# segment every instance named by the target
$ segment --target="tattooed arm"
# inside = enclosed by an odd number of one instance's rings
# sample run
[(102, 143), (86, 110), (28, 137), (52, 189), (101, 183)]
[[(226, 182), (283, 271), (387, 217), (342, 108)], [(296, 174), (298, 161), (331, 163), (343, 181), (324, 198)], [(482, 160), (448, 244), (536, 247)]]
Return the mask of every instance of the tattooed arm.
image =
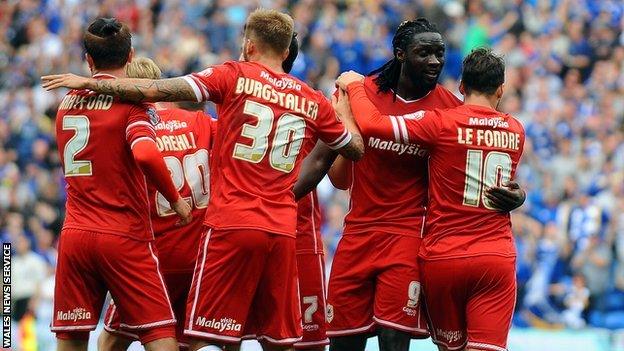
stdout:
[(42, 85), (46, 90), (50, 90), (62, 87), (73, 89), (89, 89), (98, 92), (118, 96), (126, 100), (137, 102), (182, 101), (196, 101), (197, 99), (193, 89), (185, 79), (181, 77), (154, 80), (148, 79), (108, 79), (98, 80), (91, 78), (82, 77), (71, 74), (64, 74), (60, 75), (51, 75), (42, 77)]

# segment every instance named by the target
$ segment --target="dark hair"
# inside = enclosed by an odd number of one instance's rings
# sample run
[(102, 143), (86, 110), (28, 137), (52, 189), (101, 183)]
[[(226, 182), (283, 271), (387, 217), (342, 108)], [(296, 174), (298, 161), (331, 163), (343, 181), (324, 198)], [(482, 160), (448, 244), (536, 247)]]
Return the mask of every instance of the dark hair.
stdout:
[(120, 68), (126, 65), (131, 48), (131, 33), (127, 26), (114, 18), (99, 18), (91, 23), (84, 35), (83, 41), (86, 51), (92, 59), (96, 69), (113, 69)]
[(378, 74), (374, 79), (378, 87), (380, 92), (386, 92), (396, 88), (399, 78), (401, 70), (401, 63), (396, 56), (398, 48), (406, 51), (416, 34), (423, 33), (440, 33), (434, 24), (430, 23), (427, 19), (421, 17), (416, 19), (402, 22), (398, 27), (394, 35), (392, 42), (394, 57), (379, 68), (368, 74), (370, 76)]
[(292, 70), (294, 62), (296, 59), (298, 55), (299, 46), (297, 38), (297, 33), (295, 32), (294, 31), (289, 48), (289, 54), (282, 64), (282, 67), (285, 72), (288, 73)]
[(473, 90), (487, 95), (491, 95), (495, 93), (498, 88), (504, 83), (505, 75), (505, 66), (504, 59), (500, 56), (493, 53), (491, 49), (482, 47), (473, 50), (463, 61), (462, 76), (462, 80), (466, 95), (470, 94)]

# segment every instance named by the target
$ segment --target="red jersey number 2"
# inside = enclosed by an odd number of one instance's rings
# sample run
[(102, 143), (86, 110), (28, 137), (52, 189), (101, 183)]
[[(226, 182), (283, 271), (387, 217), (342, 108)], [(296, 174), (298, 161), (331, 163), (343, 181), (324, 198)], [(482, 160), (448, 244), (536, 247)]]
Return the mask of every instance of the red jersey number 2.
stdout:
[(88, 160), (77, 160), (76, 155), (83, 151), (87, 146), (90, 134), (90, 122), (87, 116), (83, 115), (63, 115), (62, 126), (63, 130), (73, 130), (75, 133), (66, 144), (63, 151), (64, 165), (64, 172), (66, 177), (85, 176), (92, 176), (92, 163)]

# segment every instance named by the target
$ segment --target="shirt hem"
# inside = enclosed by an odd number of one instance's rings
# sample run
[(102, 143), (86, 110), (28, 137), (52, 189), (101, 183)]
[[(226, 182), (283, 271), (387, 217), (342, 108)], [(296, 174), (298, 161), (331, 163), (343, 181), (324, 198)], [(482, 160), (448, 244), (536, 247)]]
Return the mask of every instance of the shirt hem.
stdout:
[(375, 233), (387, 234), (413, 237), (422, 238), (421, 233), (408, 233), (404, 231), (393, 231), (383, 230), (372, 228), (356, 230), (347, 230), (346, 228), (342, 235), (344, 236), (349, 235), (363, 235)]
[(517, 253), (507, 254), (503, 254), (495, 252), (478, 252), (476, 253), (469, 253), (463, 254), (449, 255), (429, 257), (423, 254), (418, 254), (419, 258), (425, 261), (445, 260), (447, 259), (470, 258), (478, 256), (496, 256), (508, 258), (517, 258)]
[(324, 255), (324, 250), (312, 249), (297, 249), (296, 252), (296, 254), (305, 254)]
[(120, 231), (104, 230), (100, 227), (91, 227), (72, 225), (64, 225), (61, 230), (70, 229), (79, 230), (92, 232), (97, 233), (113, 235), (125, 237), (135, 240), (140, 241), (149, 242), (154, 240), (154, 236), (150, 232), (150, 237), (137, 237), (128, 233)]
[(215, 230), (227, 230), (244, 229), (248, 229), (264, 231), (271, 234), (281, 235), (296, 238), (296, 232), (290, 233), (285, 231), (277, 230), (273, 229), (275, 228), (271, 228), (260, 226), (248, 226), (240, 225), (224, 226), (220, 226), (214, 225), (209, 222), (203, 222), (204, 225), (211, 228)]

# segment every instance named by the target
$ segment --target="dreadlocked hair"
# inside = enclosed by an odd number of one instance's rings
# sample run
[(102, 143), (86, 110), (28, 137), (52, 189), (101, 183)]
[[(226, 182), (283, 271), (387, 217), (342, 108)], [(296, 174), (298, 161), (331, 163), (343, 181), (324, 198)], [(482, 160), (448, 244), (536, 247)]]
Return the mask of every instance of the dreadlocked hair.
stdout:
[(396, 88), (399, 78), (401, 70), (401, 63), (396, 56), (398, 48), (405, 51), (413, 39), (414, 35), (421, 33), (440, 33), (435, 25), (431, 23), (426, 19), (421, 17), (414, 20), (403, 21), (398, 27), (392, 40), (393, 52), (394, 57), (379, 68), (369, 73), (368, 76), (372, 76), (377, 75), (374, 80), (378, 87), (378, 92), (387, 92)]

